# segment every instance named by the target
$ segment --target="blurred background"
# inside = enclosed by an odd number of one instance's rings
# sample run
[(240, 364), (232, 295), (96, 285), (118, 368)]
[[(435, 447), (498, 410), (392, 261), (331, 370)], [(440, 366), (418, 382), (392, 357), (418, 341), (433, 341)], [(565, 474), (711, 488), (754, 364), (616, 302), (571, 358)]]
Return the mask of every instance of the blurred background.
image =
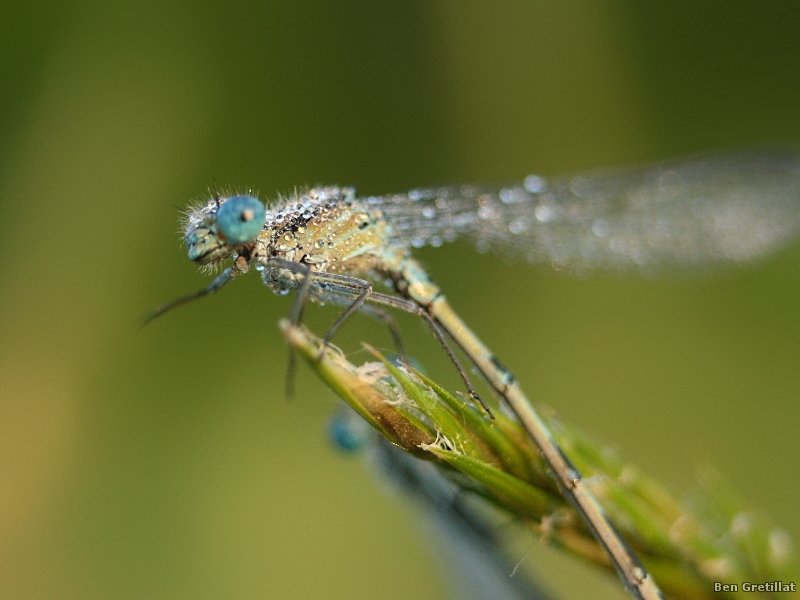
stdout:
[[(443, 598), (446, 592), (430, 545), (408, 505), (376, 484), (367, 467), (332, 450), (324, 430), (336, 399), (300, 364), (297, 398), (288, 402), (282, 393), (287, 352), (275, 324), (290, 308), (252, 276), (140, 329), (137, 322), (151, 308), (209, 282), (186, 258), (177, 231), (180, 207), (208, 195), (209, 185), (252, 186), (268, 199), (304, 184), (347, 183), (370, 195), (441, 183), (491, 182), (653, 160), (720, 148), (800, 142), (800, 4), (790, 3), (595, 0), (576, 2), (201, 2), (3, 2), (0, 6), (0, 594), (5, 598)], [(800, 245), (751, 266), (697, 277), (646, 280), (602, 276), (577, 281), (524, 263), (509, 264), (459, 242), (417, 253), (460, 312), (519, 378), (530, 396), (613, 446), (679, 494), (694, 485), (693, 465), (709, 460), (724, 472), (753, 507), (767, 512), (799, 541), (800, 424)], [(563, 597), (624, 598), (616, 580), (532, 542), (524, 561)], [(456, 375), (421, 324), (401, 317), (411, 351), (438, 380), (460, 390)], [(359, 317), (334, 340), (360, 363), (359, 340), (390, 348), (385, 328)], [(307, 323), (323, 332), (336, 311), (312, 306)]]

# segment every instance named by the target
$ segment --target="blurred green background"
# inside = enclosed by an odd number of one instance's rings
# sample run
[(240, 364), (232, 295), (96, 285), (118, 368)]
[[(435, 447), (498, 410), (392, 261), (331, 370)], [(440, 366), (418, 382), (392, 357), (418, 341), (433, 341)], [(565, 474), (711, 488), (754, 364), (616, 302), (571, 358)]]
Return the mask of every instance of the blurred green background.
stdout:
[[(487, 182), (657, 159), (717, 148), (800, 141), (800, 3), (591, 1), (587, 2), (229, 2), (3, 2), (0, 8), (0, 598), (443, 598), (445, 593), (430, 546), (409, 507), (375, 484), (368, 468), (331, 451), (324, 432), (335, 398), (301, 364), (297, 398), (288, 403), (283, 395), (285, 346), (275, 326), (290, 302), (274, 296), (252, 276), (139, 330), (138, 319), (152, 307), (207, 284), (186, 257), (177, 234), (178, 207), (206, 195), (209, 185), (254, 186), (267, 198), (307, 183), (354, 184), (362, 193), (385, 193), (438, 183)], [(800, 245), (747, 268), (667, 281), (603, 276), (578, 281), (523, 264), (509, 264), (457, 243), (418, 254), (464, 317), (520, 378), (529, 395), (610, 444), (680, 493), (693, 484), (692, 465), (708, 459), (730, 477), (746, 499), (800, 539), (800, 441)], [(613, 578), (536, 546), (524, 560), (564, 597), (624, 597)], [(400, 319), (413, 352), (440, 381), (460, 385), (439, 348), (415, 320)], [(355, 352), (361, 339), (390, 347), (385, 329), (360, 317), (337, 335), (336, 344)], [(335, 311), (311, 307), (308, 324), (322, 332)]]

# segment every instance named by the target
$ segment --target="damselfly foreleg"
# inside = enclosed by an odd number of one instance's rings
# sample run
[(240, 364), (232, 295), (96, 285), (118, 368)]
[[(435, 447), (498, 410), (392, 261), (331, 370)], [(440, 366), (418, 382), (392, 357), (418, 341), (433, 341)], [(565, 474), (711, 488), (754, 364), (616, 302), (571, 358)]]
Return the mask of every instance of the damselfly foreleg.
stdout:
[(220, 289), (237, 275), (243, 272), (235, 265), (226, 269), (218, 276), (207, 287), (169, 302), (161, 305), (149, 313), (142, 321), (142, 327), (156, 318), (173, 309), (216, 292)]

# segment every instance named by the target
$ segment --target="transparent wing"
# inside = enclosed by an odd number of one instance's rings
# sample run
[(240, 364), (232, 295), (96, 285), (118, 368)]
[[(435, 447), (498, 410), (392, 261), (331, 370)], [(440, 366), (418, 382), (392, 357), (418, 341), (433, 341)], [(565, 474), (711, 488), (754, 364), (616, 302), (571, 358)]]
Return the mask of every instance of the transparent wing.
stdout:
[(787, 244), (800, 228), (800, 154), (795, 150), (779, 150), (717, 154), (637, 168), (601, 171), (545, 182), (541, 177), (529, 176), (523, 183), (502, 187), (469, 186), (412, 190), (406, 194), (365, 198), (367, 203), (381, 207), (392, 228), (391, 244), (405, 246), (440, 245), (461, 236), (470, 237), (481, 251), (498, 251), (535, 262), (551, 262), (556, 268), (591, 269), (647, 269), (749, 261)]

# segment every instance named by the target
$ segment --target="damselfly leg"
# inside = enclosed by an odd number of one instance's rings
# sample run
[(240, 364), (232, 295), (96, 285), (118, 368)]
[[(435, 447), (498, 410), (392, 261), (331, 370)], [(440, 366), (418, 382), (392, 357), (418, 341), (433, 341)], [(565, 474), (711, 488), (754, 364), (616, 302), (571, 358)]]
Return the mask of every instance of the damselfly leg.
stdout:
[[(385, 306), (421, 317), (429, 327), (463, 380), (470, 396), (492, 417), (492, 412), (474, 388), (470, 379), (435, 318), (429, 314), (428, 310), (411, 299), (402, 298), (374, 291), (370, 282), (354, 277), (333, 273), (309, 271), (304, 265), (290, 266), (289, 261), (281, 260), (279, 266), (300, 274), (304, 277), (295, 299), (292, 314), (301, 315), (303, 304), (312, 296), (317, 299), (345, 305), (346, 307), (326, 333), (323, 339), (326, 346), (333, 335), (355, 312), (364, 307), (367, 302)], [(392, 320), (387, 322), (396, 341), (401, 338)], [(398, 349), (405, 359), (406, 354), (401, 342)]]

